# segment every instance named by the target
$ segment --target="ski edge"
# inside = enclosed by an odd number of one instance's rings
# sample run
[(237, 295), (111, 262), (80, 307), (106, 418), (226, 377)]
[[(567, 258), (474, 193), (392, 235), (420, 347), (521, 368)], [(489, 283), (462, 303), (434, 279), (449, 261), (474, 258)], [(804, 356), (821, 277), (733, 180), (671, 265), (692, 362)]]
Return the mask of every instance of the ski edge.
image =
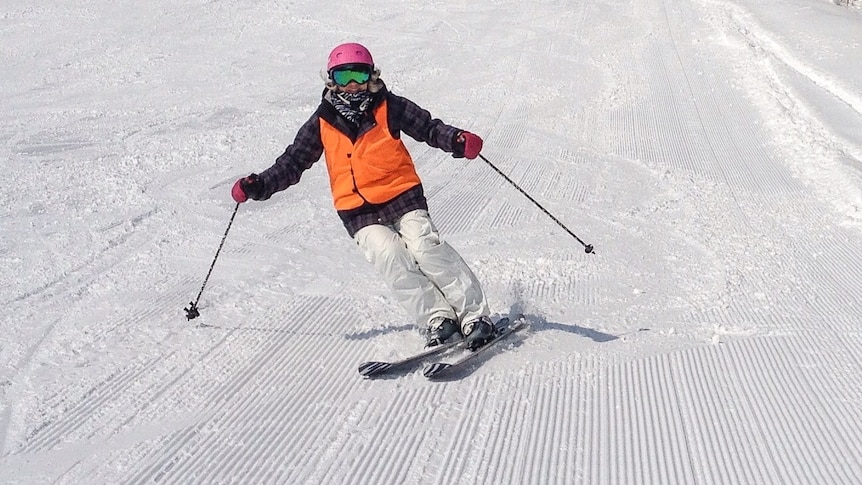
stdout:
[(370, 378), (380, 376), (412, 365), (432, 356), (438, 355), (463, 344), (464, 340), (456, 340), (451, 342), (447, 342), (440, 345), (429, 348), (421, 352), (393, 362), (377, 361), (369, 361), (361, 363), (358, 367), (358, 371), (363, 377)]

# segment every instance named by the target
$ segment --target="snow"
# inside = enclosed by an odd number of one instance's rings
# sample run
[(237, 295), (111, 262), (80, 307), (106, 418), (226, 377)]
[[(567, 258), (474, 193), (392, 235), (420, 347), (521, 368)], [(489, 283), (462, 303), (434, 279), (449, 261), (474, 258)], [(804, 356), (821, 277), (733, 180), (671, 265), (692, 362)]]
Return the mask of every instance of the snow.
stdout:
[[(657, 0), (631, 1), (355, 2), (345, 5), (270, 1), (152, 2), (54, 0), (27, 6), (6, 0), (0, 10), (0, 142), (5, 183), (0, 186), (0, 301), (0, 483), (342, 483), (383, 484), (862, 483), (862, 332), (862, 46), (862, 5), (816, 0)], [(241, 205), (200, 301), (201, 318), (187, 322), (183, 310), (199, 291), (235, 207), (228, 191), (236, 178), (268, 167), (315, 108), (322, 88), (319, 72), (331, 47), (346, 40), (369, 45), (389, 86), (448, 122), (484, 136), (486, 156), (597, 252), (592, 255), (482, 161), (464, 161), (410, 142), (437, 226), (481, 277), (495, 313), (525, 312), (532, 326), (458, 379), (432, 383), (416, 372), (397, 379), (362, 380), (356, 369), (363, 360), (395, 358), (421, 348), (420, 335), (348, 238), (331, 206), (323, 163), (312, 168), (298, 185), (265, 201)]]

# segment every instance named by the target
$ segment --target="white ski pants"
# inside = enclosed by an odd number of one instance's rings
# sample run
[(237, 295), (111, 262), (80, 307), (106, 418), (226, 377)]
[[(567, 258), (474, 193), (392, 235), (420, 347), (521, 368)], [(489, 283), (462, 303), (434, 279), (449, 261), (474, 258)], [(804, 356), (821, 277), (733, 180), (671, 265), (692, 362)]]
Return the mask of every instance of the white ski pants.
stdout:
[(405, 310), (414, 317), (420, 328), (426, 328), (431, 319), (438, 317), (452, 318), (463, 324), (490, 313), (481, 285), (469, 267), (452, 247), (441, 239), (426, 210), (415, 210), (403, 215), (393, 226), (376, 224), (364, 227), (356, 233), (354, 239), (368, 260), (383, 278)]

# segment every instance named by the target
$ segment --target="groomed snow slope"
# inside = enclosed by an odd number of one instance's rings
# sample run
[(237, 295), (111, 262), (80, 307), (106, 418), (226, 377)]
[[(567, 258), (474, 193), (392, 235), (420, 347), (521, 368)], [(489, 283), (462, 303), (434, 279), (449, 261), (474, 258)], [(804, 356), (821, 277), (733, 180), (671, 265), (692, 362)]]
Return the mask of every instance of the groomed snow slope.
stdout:
[[(0, 9), (0, 147), (4, 179), (0, 212), (0, 483), (559, 484), (849, 484), (862, 482), (862, 257), (862, 14), (819, 0), (724, 0), (413, 2), (353, 2), (349, 5), (243, 0), (185, 3), (93, 0), (71, 4), (54, 0), (27, 7), (6, 0)], [(430, 382), (417, 373), (394, 379), (362, 380), (355, 367), (364, 360), (395, 358), (421, 348), (421, 337), (346, 235), (331, 207), (323, 163), (308, 171), (300, 184), (266, 201), (242, 204), (202, 298), (200, 319), (186, 322), (182, 309), (197, 293), (234, 209), (228, 190), (237, 177), (268, 167), (315, 108), (321, 88), (318, 72), (331, 46), (351, 39), (370, 46), (389, 86), (446, 121), (484, 136), (485, 155), (597, 251), (590, 255), (483, 162), (461, 160), (410, 142), (438, 227), (480, 275), (496, 313), (525, 312), (532, 327), (452, 381)]]

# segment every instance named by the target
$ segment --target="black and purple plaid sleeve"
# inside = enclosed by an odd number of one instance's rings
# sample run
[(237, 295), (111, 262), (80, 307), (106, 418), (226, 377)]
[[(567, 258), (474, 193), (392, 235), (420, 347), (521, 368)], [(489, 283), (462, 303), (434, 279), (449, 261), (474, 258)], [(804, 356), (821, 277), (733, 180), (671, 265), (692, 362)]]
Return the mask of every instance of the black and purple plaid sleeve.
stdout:
[(318, 113), (316, 111), (314, 115), (300, 127), (294, 140), (276, 160), (272, 166), (261, 173), (260, 177), (264, 183), (264, 197), (260, 200), (265, 200), (275, 193), (286, 189), (299, 181), (303, 172), (308, 169), (319, 160), (323, 153), (323, 147), (321, 139)]
[(389, 93), (390, 128), (404, 133), (419, 142), (424, 142), (433, 147), (457, 155), (464, 151), (455, 140), (458, 134), (463, 130), (446, 124), (438, 119), (432, 119), (430, 112), (422, 108), (409, 99)]

